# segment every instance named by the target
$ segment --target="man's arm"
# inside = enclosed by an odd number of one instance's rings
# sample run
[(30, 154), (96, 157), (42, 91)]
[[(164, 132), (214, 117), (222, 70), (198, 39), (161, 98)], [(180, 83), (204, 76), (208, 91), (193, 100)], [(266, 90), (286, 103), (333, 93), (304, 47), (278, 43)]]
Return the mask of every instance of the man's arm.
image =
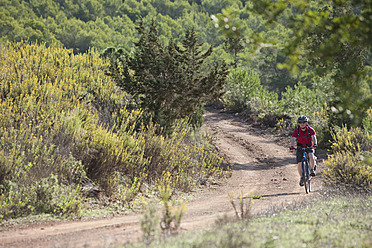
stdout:
[(317, 145), (317, 140), (316, 135), (312, 135), (311, 138), (312, 136), (312, 141), (314, 145)]

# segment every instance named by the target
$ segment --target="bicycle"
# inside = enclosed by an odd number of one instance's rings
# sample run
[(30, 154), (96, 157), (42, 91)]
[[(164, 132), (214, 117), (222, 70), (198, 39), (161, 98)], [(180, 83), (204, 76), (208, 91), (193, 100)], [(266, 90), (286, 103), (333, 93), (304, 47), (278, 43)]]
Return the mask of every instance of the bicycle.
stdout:
[[(308, 150), (310, 150), (313, 148), (311, 147), (307, 147), (303, 148), (298, 148), (295, 150), (301, 149), (303, 152), (302, 163), (302, 177), (304, 181), (305, 191), (308, 194), (311, 190), (311, 181), (310, 168), (308, 154)], [(313, 159), (315, 160), (315, 158)], [(315, 161), (313, 162), (315, 163)]]

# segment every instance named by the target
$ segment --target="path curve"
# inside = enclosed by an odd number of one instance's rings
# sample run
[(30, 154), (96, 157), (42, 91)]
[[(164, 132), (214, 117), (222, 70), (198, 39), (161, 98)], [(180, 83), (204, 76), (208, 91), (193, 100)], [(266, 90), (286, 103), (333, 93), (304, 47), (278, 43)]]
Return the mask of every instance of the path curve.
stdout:
[[(206, 111), (204, 128), (206, 128), (218, 138), (216, 144), (219, 150), (233, 166), (233, 173), (229, 179), (217, 186), (213, 186), (194, 195), (193, 200), (186, 203), (188, 210), (182, 221), (181, 230), (186, 231), (213, 226), (218, 218), (225, 216), (234, 217), (234, 212), (227, 195), (233, 193), (237, 197), (242, 191), (245, 196), (251, 195), (262, 196), (253, 202), (252, 209), (252, 214), (259, 214), (271, 209), (286, 206), (310, 197), (318, 192), (321, 186), (320, 175), (312, 179), (312, 194), (306, 195), (302, 186), (298, 186), (298, 175), (295, 163), (295, 156), (288, 151), (288, 146), (282, 146), (267, 132), (254, 127), (233, 114), (210, 108)], [(88, 247), (113, 247), (127, 243), (139, 241), (142, 237), (139, 221), (141, 214), (129, 214), (123, 216), (85, 221), (74, 221), (59, 223), (42, 224), (24, 227), (0, 227), (0, 247)]]

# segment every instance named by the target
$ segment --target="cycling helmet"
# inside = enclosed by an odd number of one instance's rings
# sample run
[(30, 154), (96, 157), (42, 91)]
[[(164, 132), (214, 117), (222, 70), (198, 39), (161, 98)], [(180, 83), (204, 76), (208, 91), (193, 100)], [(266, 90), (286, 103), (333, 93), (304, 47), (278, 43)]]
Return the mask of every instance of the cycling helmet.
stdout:
[(305, 121), (303, 122), (308, 122), (308, 118), (307, 117), (302, 115), (302, 117), (301, 115), (298, 119), (298, 122)]

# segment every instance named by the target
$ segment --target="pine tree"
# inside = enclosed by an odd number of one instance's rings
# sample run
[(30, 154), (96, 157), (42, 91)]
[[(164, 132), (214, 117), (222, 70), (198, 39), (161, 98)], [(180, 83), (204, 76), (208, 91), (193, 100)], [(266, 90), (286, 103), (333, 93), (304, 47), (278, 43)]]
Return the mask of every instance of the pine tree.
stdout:
[(203, 52), (193, 29), (187, 30), (183, 41), (182, 46), (178, 46), (171, 40), (167, 46), (161, 44), (158, 37), (158, 31), (153, 21), (147, 32), (142, 21), (137, 28), (140, 38), (136, 44), (132, 55), (116, 52), (112, 50), (107, 50), (111, 57), (111, 61), (110, 74), (121, 88), (132, 95), (136, 99), (138, 99), (140, 106), (151, 115), (154, 121), (165, 127), (170, 127), (174, 120), (184, 118), (196, 111), (199, 106), (217, 99), (223, 94), (223, 88), (227, 74), (227, 67), (223, 64), (205, 65), (205, 59), (211, 55), (212, 51), (212, 46), (205, 52)]

